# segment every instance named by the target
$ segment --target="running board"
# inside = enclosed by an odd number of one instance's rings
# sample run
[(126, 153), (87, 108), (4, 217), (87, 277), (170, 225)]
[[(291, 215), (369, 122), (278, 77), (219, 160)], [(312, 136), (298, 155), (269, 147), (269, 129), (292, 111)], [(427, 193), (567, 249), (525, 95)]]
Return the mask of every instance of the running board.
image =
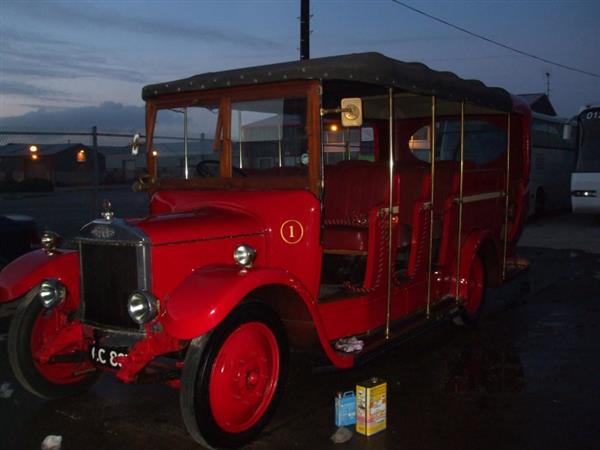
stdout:
[(396, 321), (391, 324), (388, 339), (385, 335), (385, 329), (381, 328), (368, 335), (359, 336), (357, 337), (365, 342), (362, 352), (356, 353), (354, 365), (361, 365), (393, 348), (426, 332), (455, 317), (460, 311), (460, 307), (454, 298), (448, 297), (431, 306), (429, 318), (427, 318), (426, 310), (422, 310), (407, 317)]

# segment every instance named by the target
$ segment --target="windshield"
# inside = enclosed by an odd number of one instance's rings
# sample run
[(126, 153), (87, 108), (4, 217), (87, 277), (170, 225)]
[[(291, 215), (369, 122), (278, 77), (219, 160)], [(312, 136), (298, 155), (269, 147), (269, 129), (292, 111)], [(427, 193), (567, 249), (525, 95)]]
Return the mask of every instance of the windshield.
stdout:
[(198, 165), (203, 161), (218, 158), (214, 148), (214, 140), (219, 114), (219, 109), (217, 105), (208, 105), (204, 107), (189, 107), (162, 109), (157, 111), (152, 152), (157, 162), (159, 178), (178, 178), (189, 179), (198, 175)]
[(596, 109), (592, 109), (582, 112), (579, 117), (580, 123), (580, 142), (578, 158), (576, 169), (577, 172), (600, 172), (600, 108)]
[(299, 174), (308, 162), (308, 154), (306, 130), (306, 110), (307, 104), (305, 98), (280, 98), (273, 99), (232, 103), (231, 124), (232, 156), (234, 171), (247, 176), (262, 176), (292, 174)]
[[(231, 161), (231, 177), (246, 178), (305, 175), (308, 162), (308, 147), (306, 131), (307, 98), (273, 98), (269, 99), (227, 103), (226, 109), (220, 108), (220, 101), (202, 105), (159, 109), (156, 114), (152, 154), (156, 161), (158, 179), (177, 179), (220, 178), (224, 171), (220, 168), (224, 161)], [(230, 158), (224, 158), (224, 152), (231, 152)]]

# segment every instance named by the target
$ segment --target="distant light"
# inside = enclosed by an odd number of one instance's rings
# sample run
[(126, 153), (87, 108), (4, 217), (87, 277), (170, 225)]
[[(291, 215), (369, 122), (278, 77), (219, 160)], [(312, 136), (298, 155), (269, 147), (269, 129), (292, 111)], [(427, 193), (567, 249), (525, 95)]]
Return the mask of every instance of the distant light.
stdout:
[(76, 157), (77, 162), (80, 163), (85, 163), (86, 161), (86, 154), (84, 149), (80, 149), (77, 154)]
[(29, 151), (32, 153), (34, 153), (38, 151), (38, 147), (35, 145), (30, 145), (29, 147)]
[(158, 152), (157, 150), (153, 150), (152, 152), (152, 156), (157, 157), (159, 153)]
[(37, 160), (39, 159), (39, 155), (35, 153), (31, 154), (32, 161), (33, 160)]
[(338, 125), (336, 124), (332, 124), (330, 127), (330, 131), (333, 131), (334, 132), (338, 131)]

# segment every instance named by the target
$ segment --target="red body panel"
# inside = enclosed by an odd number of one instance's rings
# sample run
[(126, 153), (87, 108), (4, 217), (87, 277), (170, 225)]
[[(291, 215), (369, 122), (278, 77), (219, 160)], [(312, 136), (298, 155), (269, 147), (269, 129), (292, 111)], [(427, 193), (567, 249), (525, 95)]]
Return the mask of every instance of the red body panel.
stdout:
[(54, 278), (63, 282), (69, 290), (70, 295), (75, 302), (79, 302), (79, 264), (78, 253), (74, 251), (61, 251), (51, 255), (41, 250), (37, 250), (24, 255), (12, 262), (0, 272), (0, 303), (8, 302), (21, 297), (45, 278)]
[[(159, 298), (171, 292), (193, 272), (209, 265), (233, 265), (233, 251), (240, 243), (254, 246), (257, 251), (255, 266), (278, 269), (292, 273), (306, 288), (312, 298), (317, 298), (321, 265), (320, 224), (320, 205), (317, 199), (307, 191), (167, 191), (155, 193), (150, 204), (151, 217), (136, 224), (153, 237), (156, 224), (161, 223), (168, 230), (167, 217), (178, 218), (177, 214), (186, 213), (184, 217), (188, 218), (198, 214), (195, 219), (197, 227), (188, 232), (186, 245), (178, 245), (179, 237), (171, 230), (171, 244), (153, 246), (152, 256), (153, 270), (153, 289)], [(203, 220), (204, 213), (209, 206), (218, 213), (217, 218)], [(240, 218), (241, 225), (224, 220), (233, 217)], [(155, 214), (169, 212), (161, 219), (153, 218)], [(178, 220), (173, 220), (174, 228), (179, 229)], [(213, 235), (213, 239), (205, 240), (205, 235)]]

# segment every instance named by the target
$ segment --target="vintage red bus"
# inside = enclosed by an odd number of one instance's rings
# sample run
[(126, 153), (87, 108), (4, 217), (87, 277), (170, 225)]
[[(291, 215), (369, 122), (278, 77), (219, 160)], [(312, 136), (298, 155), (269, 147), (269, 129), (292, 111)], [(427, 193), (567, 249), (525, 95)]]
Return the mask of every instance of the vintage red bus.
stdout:
[[(486, 289), (508, 279), (516, 268), (515, 246), (527, 213), (530, 112), (526, 104), (505, 91), (418, 64), (399, 62), (375, 52), (300, 61), (207, 74), (145, 87), (148, 175), (136, 185), (151, 192), (148, 218), (118, 219), (107, 206), (99, 219), (84, 226), (77, 237), (77, 251), (57, 248), (57, 235), (45, 233), (42, 249), (21, 257), (0, 272), (0, 301), (20, 303), (10, 326), (8, 342), (10, 364), (21, 385), (42, 398), (55, 398), (81, 392), (92, 384), (100, 370), (110, 371), (127, 384), (151, 379), (180, 388), (181, 412), (187, 429), (198, 442), (215, 446), (238, 446), (256, 436), (271, 417), (283, 390), (289, 350), (318, 344), (334, 367), (348, 368), (400, 337), (447, 318), (477, 319)], [(179, 172), (160, 170), (160, 154), (154, 151), (153, 134), (179, 120), (185, 143)], [(189, 136), (215, 133), (212, 157), (198, 162)], [(354, 336), (365, 346), (347, 352), (335, 345)]]

